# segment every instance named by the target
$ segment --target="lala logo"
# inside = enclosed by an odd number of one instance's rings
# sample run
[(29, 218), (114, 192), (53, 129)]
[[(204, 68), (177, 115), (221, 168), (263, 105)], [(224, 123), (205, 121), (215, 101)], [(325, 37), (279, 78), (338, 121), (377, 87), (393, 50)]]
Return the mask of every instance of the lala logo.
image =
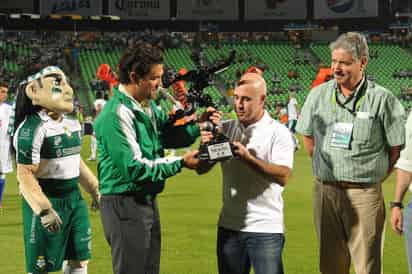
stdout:
[(355, 0), (326, 0), (328, 7), (328, 8), (337, 13), (344, 13), (351, 9), (353, 7), (354, 1)]

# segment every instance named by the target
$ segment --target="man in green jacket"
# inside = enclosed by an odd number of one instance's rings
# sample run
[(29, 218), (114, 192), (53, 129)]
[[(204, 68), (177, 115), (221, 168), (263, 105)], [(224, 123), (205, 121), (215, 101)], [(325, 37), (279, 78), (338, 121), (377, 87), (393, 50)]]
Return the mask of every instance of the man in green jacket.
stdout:
[(133, 273), (150, 274), (158, 274), (160, 261), (160, 221), (156, 197), (163, 189), (165, 180), (179, 172), (184, 167), (192, 169), (198, 165), (197, 151), (189, 151), (181, 157), (164, 157), (163, 149), (183, 147), (191, 145), (199, 135), (199, 126), (194, 122), (181, 126), (173, 126), (165, 113), (158, 109), (152, 100), (161, 85), (161, 77), (163, 73), (163, 58), (162, 51), (158, 48), (142, 44), (126, 51), (121, 58), (118, 66), (119, 86), (114, 91), (114, 96), (106, 103), (105, 107), (95, 122), (95, 130), (99, 153), (98, 158), (98, 175), (100, 183), (99, 188), (102, 194), (101, 205), (101, 216), (106, 239), (111, 247), (113, 272), (117, 274)]

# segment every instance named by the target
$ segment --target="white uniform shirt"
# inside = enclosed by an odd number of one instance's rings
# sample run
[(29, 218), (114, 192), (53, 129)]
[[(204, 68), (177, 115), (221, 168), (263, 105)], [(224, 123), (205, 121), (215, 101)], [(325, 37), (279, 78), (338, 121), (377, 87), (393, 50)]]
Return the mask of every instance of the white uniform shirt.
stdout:
[(17, 163), (24, 164), (39, 164), (39, 168), (35, 175), (36, 178), (41, 179), (68, 180), (79, 177), (80, 165), (81, 137), (81, 127), (77, 119), (66, 118), (64, 115), (62, 121), (56, 121), (50, 118), (45, 111), (41, 111), (31, 117), (27, 118), (19, 125), (13, 140), (16, 151)]
[(100, 99), (96, 99), (94, 102), (94, 108), (96, 111), (99, 110), (101, 111), (106, 103), (106, 100), (99, 98)]
[[(405, 125), (406, 132), (405, 145), (404, 149), (401, 152), (400, 157), (397, 162), (395, 166), (395, 167), (411, 173), (412, 173), (412, 111), (411, 111), (408, 117), (407, 121)], [(409, 189), (412, 193), (412, 183), (409, 188)]]
[[(219, 225), (225, 228), (238, 231), (270, 233), (284, 233), (283, 202), (282, 195), (283, 187), (259, 173), (241, 160), (236, 159), (232, 159), (221, 163), (223, 176), (223, 205), (220, 216)], [(290, 131), (283, 125), (271, 118), (266, 111), (261, 120), (245, 128), (236, 120), (225, 121), (222, 123), (223, 133), (232, 141), (239, 141), (255, 154), (257, 158), (278, 165), (286, 166), (292, 169), (293, 165), (294, 145)]]
[(288, 119), (291, 120), (296, 120), (298, 119), (298, 115), (297, 110), (298, 103), (296, 99), (292, 97), (289, 101), (287, 107), (288, 115)]
[(8, 130), (10, 119), (12, 112), (12, 107), (6, 103), (2, 103), (0, 106), (0, 173), (8, 173), (13, 170), (12, 165), (11, 148), (10, 139), (10, 135), (8, 134)]

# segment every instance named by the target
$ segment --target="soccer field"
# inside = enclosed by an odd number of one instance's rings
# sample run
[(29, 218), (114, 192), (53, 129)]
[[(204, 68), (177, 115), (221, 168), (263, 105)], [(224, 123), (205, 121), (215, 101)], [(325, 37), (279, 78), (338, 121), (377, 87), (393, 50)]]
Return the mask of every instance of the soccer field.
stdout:
[[(167, 181), (165, 191), (159, 195), (159, 201), (162, 229), (162, 247), (161, 274), (217, 274), (215, 250), (216, 232), (216, 224), (221, 204), (221, 168), (217, 166), (209, 173), (200, 177), (191, 171), (186, 170)], [(318, 273), (318, 250), (312, 218), (312, 181), (310, 159), (302, 149), (296, 153), (293, 174), (284, 192), (286, 231), (286, 243), (283, 256), (286, 274), (307, 274)], [(0, 216), (0, 274), (6, 274), (25, 273), (24, 253), (22, 235), (21, 198), (18, 194), (15, 173), (10, 173), (7, 178), (3, 212)], [(110, 250), (104, 238), (99, 212), (90, 212), (93, 232), (93, 256), (89, 264), (89, 274), (112, 273)], [(384, 274), (408, 274), (405, 253), (404, 240), (392, 232), (389, 225), (389, 212), (387, 209), (387, 221), (384, 251)], [(394, 176), (391, 176), (384, 184), (385, 202), (392, 200), (394, 188)], [(89, 140), (86, 135), (83, 146), (82, 153), (83, 159), (87, 159), (89, 151)], [(96, 172), (96, 162), (86, 162)], [(90, 202), (88, 195), (83, 196)]]

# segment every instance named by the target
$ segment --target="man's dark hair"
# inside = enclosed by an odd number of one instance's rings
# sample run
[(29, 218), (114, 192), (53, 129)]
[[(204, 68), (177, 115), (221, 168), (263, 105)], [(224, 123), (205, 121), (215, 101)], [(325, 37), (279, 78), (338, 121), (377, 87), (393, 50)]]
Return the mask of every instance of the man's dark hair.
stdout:
[(98, 99), (102, 99), (103, 98), (103, 94), (102, 91), (97, 91), (95, 95), (95, 98)]
[(0, 87), (7, 87), (8, 89), (9, 84), (5, 81), (4, 80), (0, 80)]
[(138, 78), (142, 78), (147, 75), (150, 71), (153, 65), (162, 64), (163, 62), (163, 52), (161, 48), (157, 46), (153, 46), (149, 44), (145, 43), (138, 43), (133, 47), (126, 50), (122, 55), (119, 62), (118, 67), (118, 76), (120, 84), (129, 84), (131, 80), (128, 75), (132, 72), (135, 72)]

